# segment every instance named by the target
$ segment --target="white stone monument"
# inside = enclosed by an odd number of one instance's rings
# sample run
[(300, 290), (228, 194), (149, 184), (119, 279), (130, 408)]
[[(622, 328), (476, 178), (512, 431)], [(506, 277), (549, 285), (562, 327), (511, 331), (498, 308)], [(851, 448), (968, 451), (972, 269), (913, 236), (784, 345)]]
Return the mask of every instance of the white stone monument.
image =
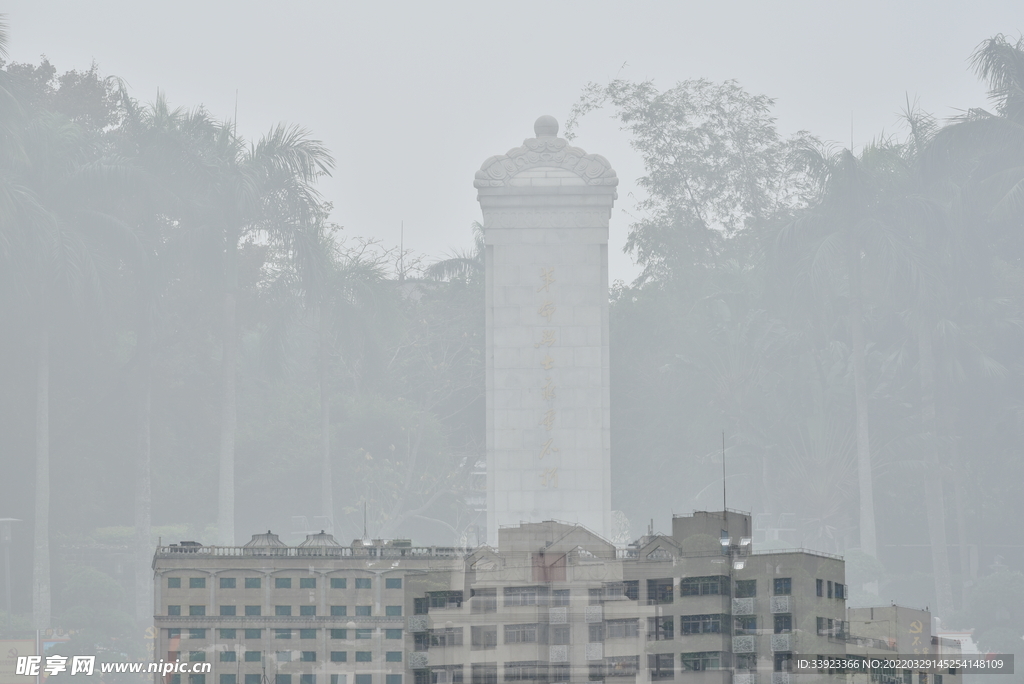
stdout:
[(535, 136), (504, 155), (490, 157), (476, 174), (474, 183), (482, 209), (486, 254), (486, 416), (488, 543), (496, 544), (498, 527), (553, 519), (582, 524), (608, 539), (611, 533), (609, 406), (608, 227), (618, 179), (606, 159), (571, 146), (557, 135), (558, 122), (544, 115), (535, 122)]

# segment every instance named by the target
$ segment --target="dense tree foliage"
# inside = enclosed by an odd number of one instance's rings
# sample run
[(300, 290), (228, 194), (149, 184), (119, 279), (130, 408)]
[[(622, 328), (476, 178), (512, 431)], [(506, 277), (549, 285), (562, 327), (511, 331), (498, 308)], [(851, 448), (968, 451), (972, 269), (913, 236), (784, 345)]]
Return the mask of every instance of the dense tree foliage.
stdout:
[[(474, 472), (484, 457), (484, 291), (479, 227), (476, 251), (427, 265), (383, 245), (344, 238), (314, 185), (335, 163), (323, 146), (299, 127), (280, 125), (252, 143), (204, 110), (138, 103), (95, 67), (64, 74), (44, 59), (39, 65), (0, 64), (0, 443), (4, 461), (0, 516), (20, 517), (15, 568), (19, 622), (125, 636), (150, 613), (148, 565), (155, 540), (237, 543), (268, 527), (297, 542), (301, 532), (328, 526), (344, 541), (366, 534), (448, 544), (474, 540)], [(644, 269), (639, 280), (611, 289), (613, 498), (638, 535), (650, 517), (666, 525), (672, 512), (721, 506), (724, 431), (729, 506), (755, 511), (764, 545), (805, 546), (846, 555), (854, 602), (889, 601), (935, 606), (945, 623), (978, 628), (994, 645), (1020, 626), (1016, 612), (987, 611), (1004, 584), (1019, 590), (1022, 555), (1005, 532), (1022, 511), (1024, 420), (1024, 44), (998, 36), (980, 45), (972, 64), (992, 88), (993, 112), (975, 108), (945, 126), (908, 105), (904, 137), (880, 139), (858, 152), (829, 149), (804, 132), (786, 140), (775, 128), (770, 98), (752, 95), (733, 82), (687, 81), (660, 93), (652, 83), (615, 82), (586, 88), (569, 121), (570, 133), (600, 108), (611, 108), (645, 162), (644, 198), (625, 247)], [(117, 554), (134, 554), (127, 571)]]

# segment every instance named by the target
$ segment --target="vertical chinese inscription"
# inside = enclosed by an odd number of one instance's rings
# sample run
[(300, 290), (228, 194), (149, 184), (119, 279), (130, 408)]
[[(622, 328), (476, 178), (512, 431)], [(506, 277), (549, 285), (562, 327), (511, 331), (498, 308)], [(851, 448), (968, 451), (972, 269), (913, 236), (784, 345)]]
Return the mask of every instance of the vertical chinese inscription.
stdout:
[[(555, 405), (555, 384), (552, 377), (556, 362), (549, 352), (557, 343), (557, 331), (552, 328), (542, 328), (540, 340), (534, 344), (534, 349), (545, 349), (544, 354), (539, 363), (542, 369), (552, 374), (545, 375), (544, 384), (540, 387), (543, 410), (539, 422), (546, 432), (552, 432), (557, 416)], [(544, 461), (546, 457), (545, 466), (539, 474), (540, 487), (558, 489), (558, 465), (551, 462), (559, 451), (554, 438), (549, 436), (539, 447), (538, 460)], [(536, 291), (545, 297), (537, 311), (538, 316), (544, 319), (545, 323), (550, 325), (557, 309), (552, 297), (551, 286), (556, 282), (554, 266), (541, 267), (540, 283)]]

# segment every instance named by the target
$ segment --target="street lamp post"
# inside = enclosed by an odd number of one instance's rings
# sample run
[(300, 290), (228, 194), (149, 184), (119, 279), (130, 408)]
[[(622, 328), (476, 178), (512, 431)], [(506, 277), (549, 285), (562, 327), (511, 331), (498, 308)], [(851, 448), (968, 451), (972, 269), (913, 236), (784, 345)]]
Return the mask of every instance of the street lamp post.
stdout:
[(12, 538), (12, 529), (13, 523), (20, 522), (20, 519), (8, 518), (0, 518), (0, 544), (3, 548), (4, 558), (5, 582), (5, 606), (7, 614), (7, 621), (6, 629), (9, 634), (12, 630), (12, 619), (11, 584), (10, 553), (10, 546)]

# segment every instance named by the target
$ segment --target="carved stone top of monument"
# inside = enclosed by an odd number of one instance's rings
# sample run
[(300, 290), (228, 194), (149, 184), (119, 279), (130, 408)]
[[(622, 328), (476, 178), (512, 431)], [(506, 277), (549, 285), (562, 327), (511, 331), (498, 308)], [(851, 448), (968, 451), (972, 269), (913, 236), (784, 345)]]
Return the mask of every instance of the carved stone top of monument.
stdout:
[(557, 137), (558, 123), (552, 116), (544, 115), (537, 119), (534, 126), (536, 137), (524, 140), (523, 145), (510, 150), (504, 155), (493, 156), (486, 160), (475, 176), (474, 185), (477, 189), (498, 188), (520, 185), (512, 180), (525, 171), (541, 168), (569, 171), (582, 181), (581, 185), (606, 189), (614, 194), (618, 179), (614, 170), (602, 155), (588, 154), (580, 148), (571, 146), (564, 138)]

